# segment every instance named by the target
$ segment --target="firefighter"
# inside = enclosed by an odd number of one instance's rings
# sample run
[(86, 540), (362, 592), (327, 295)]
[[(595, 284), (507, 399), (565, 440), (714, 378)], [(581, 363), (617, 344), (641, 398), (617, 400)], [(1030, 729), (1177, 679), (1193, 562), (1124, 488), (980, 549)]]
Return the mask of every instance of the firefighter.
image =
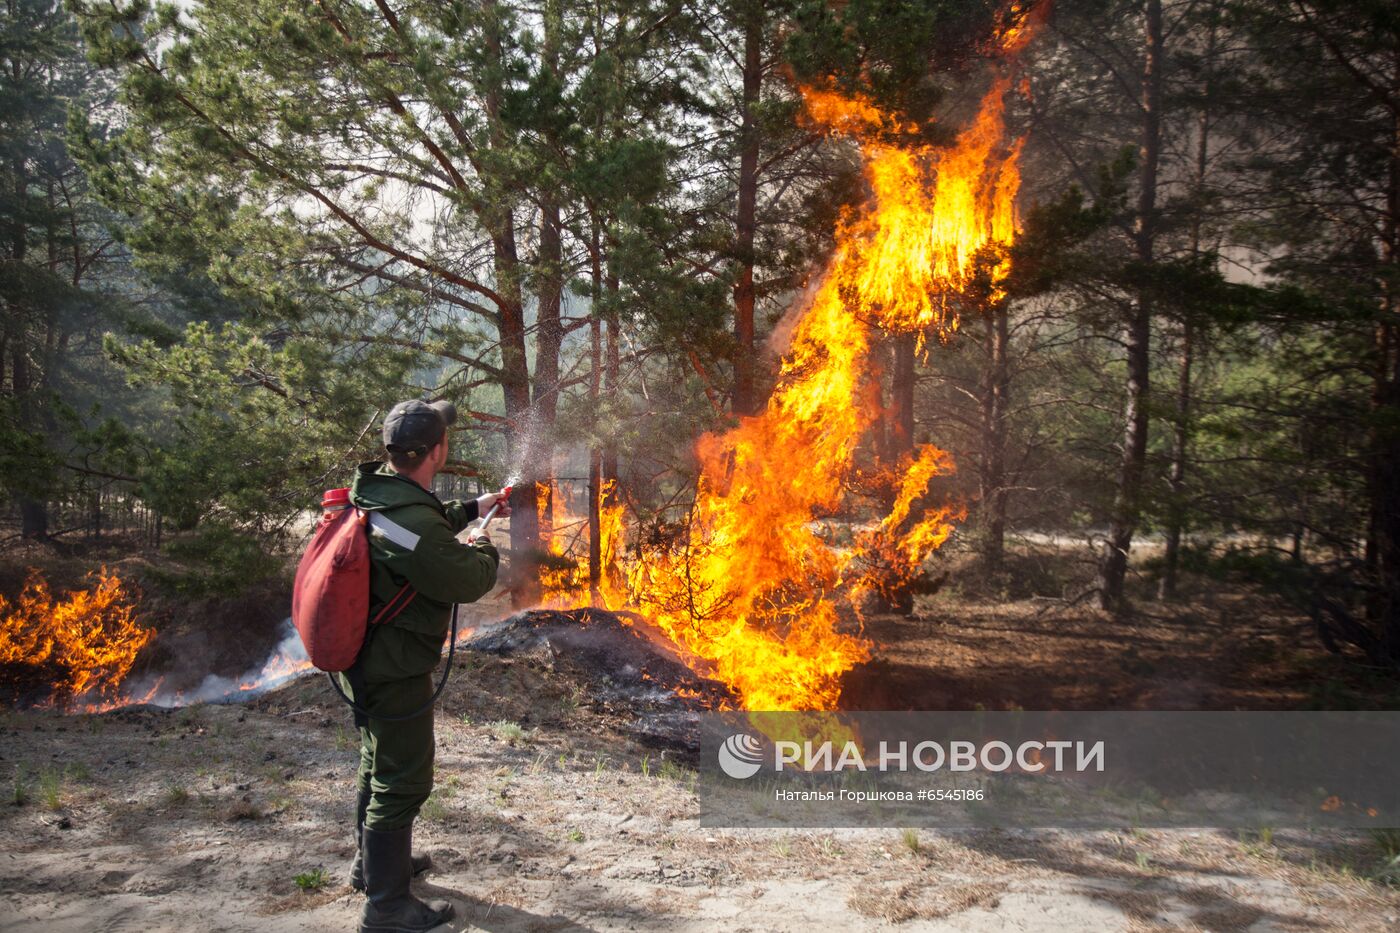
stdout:
[[(389, 605), (390, 621), (372, 626), (354, 668), (338, 677), (351, 699), (369, 715), (356, 715), (361, 739), (356, 828), (358, 851), (351, 870), (351, 885), (367, 894), (360, 925), (362, 933), (385, 931), (427, 931), (451, 918), (453, 908), (447, 901), (421, 901), (410, 892), (411, 877), (429, 867), (427, 858), (412, 856), (412, 823), (433, 787), (434, 738), (432, 709), (433, 677), (447, 636), (453, 604), (480, 600), (495, 584), (500, 556), (483, 529), (474, 528), (462, 544), (456, 536), (500, 500), (500, 515), (510, 514), (502, 493), (491, 493), (470, 501), (440, 501), (432, 491), (432, 480), (448, 461), (448, 433), (457, 416), (452, 403), (412, 401), (395, 404), (382, 425), (387, 459), (359, 465), (350, 491), (353, 505), (367, 513), (371, 559), (371, 619)], [(402, 720), (422, 708), (423, 714)]]

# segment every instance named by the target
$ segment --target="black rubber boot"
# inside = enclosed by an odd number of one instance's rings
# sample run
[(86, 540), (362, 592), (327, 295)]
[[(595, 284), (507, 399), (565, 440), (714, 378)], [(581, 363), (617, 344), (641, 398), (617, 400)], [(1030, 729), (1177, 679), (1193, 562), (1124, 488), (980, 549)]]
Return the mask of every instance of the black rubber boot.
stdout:
[(453, 912), (451, 904), (444, 900), (420, 901), (409, 891), (412, 874), (411, 856), (412, 830), (410, 826), (399, 830), (379, 831), (366, 827), (362, 833), (362, 850), (367, 899), (362, 912), (359, 933), (424, 933), (451, 919)]
[[(365, 892), (365, 884), (363, 872), (362, 845), (362, 835), (371, 792), (367, 789), (361, 789), (358, 796), (355, 835), (357, 851), (351, 866), (349, 879), (351, 887), (357, 892)], [(411, 858), (412, 873), (415, 878), (432, 868), (430, 856), (414, 854)]]

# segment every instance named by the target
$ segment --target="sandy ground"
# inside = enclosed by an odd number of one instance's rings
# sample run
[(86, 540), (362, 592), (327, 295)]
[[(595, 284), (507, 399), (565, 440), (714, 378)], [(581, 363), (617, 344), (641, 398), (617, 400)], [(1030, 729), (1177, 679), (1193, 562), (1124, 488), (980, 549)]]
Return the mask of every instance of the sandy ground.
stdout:
[[(438, 718), (438, 788), (419, 821), (418, 848), (430, 852), (436, 867), (415, 885), (421, 894), (450, 898), (458, 908), (453, 930), (805, 930), (813, 928), (988, 931), (1041, 930), (1400, 930), (1400, 891), (1375, 879), (1388, 854), (1371, 836), (1197, 831), (905, 833), (897, 829), (846, 831), (724, 831), (699, 828), (692, 771), (671, 753), (642, 744), (631, 711), (592, 700), (586, 683), (540, 659), (493, 657), (461, 653)], [(322, 679), (298, 681), (247, 706), (203, 706), (171, 711), (135, 707), (99, 715), (7, 712), (0, 721), (0, 929), (19, 931), (324, 931), (354, 929), (361, 898), (348, 888), (355, 751), (350, 724)], [(975, 618), (947, 638), (974, 637)]]

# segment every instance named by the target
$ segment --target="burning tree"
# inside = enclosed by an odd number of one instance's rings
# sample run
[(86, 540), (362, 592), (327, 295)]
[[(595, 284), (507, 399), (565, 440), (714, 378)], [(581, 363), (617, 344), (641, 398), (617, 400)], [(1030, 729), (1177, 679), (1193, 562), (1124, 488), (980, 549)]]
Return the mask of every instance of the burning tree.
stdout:
[[(866, 389), (879, 332), (912, 335), (919, 350), (927, 335), (944, 335), (959, 326), (955, 298), (979, 277), (990, 278), (993, 291), (1010, 267), (1002, 254), (1016, 234), (1019, 144), (1007, 140), (1003, 104), (1013, 82), (1003, 75), (985, 96), (971, 126), (947, 150), (927, 143), (897, 144), (900, 120), (863, 96), (825, 87), (804, 88), (808, 116), (815, 125), (858, 141), (871, 198), (839, 223), (836, 252), (802, 297), (776, 385), (764, 409), (727, 432), (705, 435), (696, 446), (701, 470), (685, 533), (666, 545), (639, 544), (625, 564), (626, 590), (610, 608), (637, 608), (688, 651), (710, 663), (713, 675), (732, 687), (751, 710), (824, 709), (836, 705), (840, 676), (869, 655), (868, 642), (839, 626), (845, 614), (859, 614), (861, 596), (916, 574), (923, 560), (946, 540), (960, 511), (955, 505), (917, 506), (933, 478), (954, 469), (950, 455), (930, 443), (919, 446), (887, 468), (881, 484), (897, 492), (876, 526), (858, 534), (852, 546), (837, 546), (818, 531), (816, 521), (841, 509), (864, 483), (856, 452), (881, 415)], [(1024, 27), (1015, 23), (1000, 34), (1002, 51), (1015, 52), (1027, 41)], [(580, 588), (574, 595), (584, 602), (592, 595)]]

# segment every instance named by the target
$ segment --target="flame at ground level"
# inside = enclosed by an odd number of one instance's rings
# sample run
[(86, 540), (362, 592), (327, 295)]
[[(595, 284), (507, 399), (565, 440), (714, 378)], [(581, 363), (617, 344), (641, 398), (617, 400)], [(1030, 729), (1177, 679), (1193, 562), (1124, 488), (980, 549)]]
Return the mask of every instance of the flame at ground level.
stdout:
[(284, 624), (277, 643), (266, 659), (236, 678), (207, 674), (199, 684), (181, 689), (169, 687), (170, 676), (129, 677), (138, 654), (157, 636), (154, 629), (141, 627), (136, 620), (138, 598), (132, 586), (105, 568), (89, 576), (91, 587), (56, 597), (39, 571), (32, 571), (15, 602), (0, 596), (0, 703), (12, 706), (52, 706), (71, 712), (98, 713), (120, 707), (145, 704), (177, 708), (198, 702), (240, 701), (259, 694), (314, 669), (289, 618)]
[[(984, 98), (978, 116), (952, 149), (898, 148), (879, 141), (884, 118), (868, 103), (814, 90), (806, 94), (811, 118), (859, 140), (872, 199), (838, 225), (838, 250), (802, 301), (778, 379), (764, 411), (721, 434), (705, 435), (696, 446), (700, 472), (685, 535), (666, 543), (636, 543), (626, 552), (622, 506), (610, 503), (601, 514), (602, 569), (594, 595), (585, 558), (571, 563), (559, 537), (553, 543), (560, 561), (543, 576), (549, 604), (635, 610), (651, 620), (708, 674), (727, 684), (750, 710), (832, 709), (838, 701), (841, 675), (869, 656), (870, 646), (856, 628), (862, 597), (906, 584), (952, 531), (959, 509), (922, 504), (932, 479), (953, 469), (950, 455), (926, 444), (892, 464), (858, 463), (859, 444), (880, 417), (871, 355), (882, 333), (946, 334), (959, 324), (953, 297), (984, 280), (992, 298), (1008, 267), (1003, 250), (1015, 236), (1019, 146), (1005, 142), (1003, 79)], [(15, 606), (0, 601), (0, 678), (50, 662), (59, 675), (46, 680), (55, 698), (97, 697), (107, 705), (153, 699), (114, 696), (140, 649), (155, 633), (138, 629), (119, 580), (104, 573), (92, 591), (57, 605), (41, 582), (32, 582)], [(860, 496), (865, 512), (881, 506), (882, 518), (839, 541), (822, 522)], [(218, 684), (222, 696), (258, 689), (308, 668), (305, 659), (274, 653), (278, 671), (260, 670), (239, 686)], [(556, 525), (567, 524), (562, 503), (556, 501)]]
[[(871, 353), (880, 333), (946, 334), (958, 325), (951, 299), (980, 278), (988, 282), (991, 300), (1009, 268), (1003, 251), (1015, 236), (1019, 146), (1005, 144), (1003, 99), (1010, 83), (1002, 79), (986, 96), (971, 126), (949, 150), (895, 148), (877, 141), (887, 119), (871, 103), (814, 90), (805, 93), (811, 119), (859, 139), (872, 199), (838, 226), (838, 249), (803, 303), (766, 410), (722, 434), (705, 435), (696, 446), (701, 471), (685, 535), (667, 544), (638, 543), (616, 565), (604, 558), (606, 588), (589, 593), (586, 561), (545, 580), (548, 603), (637, 610), (738, 693), (750, 710), (832, 709), (838, 700), (840, 676), (869, 656), (869, 643), (841, 622), (858, 618), (862, 596), (912, 579), (927, 555), (947, 539), (960, 512), (952, 507), (919, 507), (933, 477), (953, 470), (951, 456), (929, 444), (897, 462), (875, 468), (881, 476), (864, 475), (856, 457), (860, 442), (882, 414), (873, 397)], [(855, 483), (894, 490), (877, 525), (840, 544), (822, 531), (819, 521), (849, 503)], [(623, 524), (612, 514), (601, 521), (604, 553), (622, 555)]]
[(14, 603), (0, 595), (0, 696), (9, 703), (39, 700), (65, 705), (84, 700), (104, 701), (113, 699), (141, 649), (156, 635), (154, 630), (141, 628), (135, 620), (136, 596), (119, 577), (105, 568), (90, 577), (93, 581), (89, 589), (72, 591), (61, 599), (54, 597), (45, 579), (34, 570)]

